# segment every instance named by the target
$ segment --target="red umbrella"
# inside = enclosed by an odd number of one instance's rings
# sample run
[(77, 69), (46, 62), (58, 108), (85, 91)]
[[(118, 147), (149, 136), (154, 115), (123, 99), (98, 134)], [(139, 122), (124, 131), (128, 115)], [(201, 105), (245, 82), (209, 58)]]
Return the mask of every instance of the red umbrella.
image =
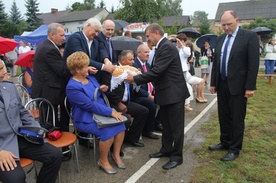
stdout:
[(31, 67), (31, 60), (35, 59), (34, 58), (35, 50), (30, 50), (30, 51), (23, 53), (19, 54), (18, 58), (14, 64), (20, 66), (27, 67)]
[(14, 49), (18, 44), (19, 43), (11, 39), (2, 37), (0, 35), (0, 54), (3, 54), (11, 51), (14, 50)]

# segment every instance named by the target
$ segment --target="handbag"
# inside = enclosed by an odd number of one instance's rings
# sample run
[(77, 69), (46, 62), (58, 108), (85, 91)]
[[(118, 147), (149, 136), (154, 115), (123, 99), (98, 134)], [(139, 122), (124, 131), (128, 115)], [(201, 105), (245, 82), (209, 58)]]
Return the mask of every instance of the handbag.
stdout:
[(201, 70), (202, 69), (207, 69), (208, 67), (208, 57), (206, 56), (202, 56), (200, 59)]
[(32, 142), (30, 143), (41, 145), (39, 144), (44, 144), (44, 134), (48, 132), (47, 131), (46, 129), (41, 127), (26, 126), (23, 126), (19, 127), (19, 134), (24, 137), (27, 141)]
[[(93, 113), (93, 120), (96, 122), (99, 129), (111, 126), (114, 126), (119, 124), (124, 123), (128, 121), (127, 117), (123, 115), (124, 119), (123, 121), (119, 121), (112, 117), (108, 116), (101, 115), (99, 114)], [(109, 101), (108, 100), (105, 94), (103, 92), (102, 95), (107, 106), (110, 107)], [(100, 89), (96, 88), (94, 94), (94, 101), (97, 102), (97, 93), (99, 90)]]
[(54, 141), (59, 140), (57, 139), (61, 138), (62, 134), (62, 132), (60, 128), (58, 127), (56, 127), (51, 124), (47, 123), (43, 123), (42, 125), (41, 123), (41, 127), (45, 128), (47, 131), (46, 136), (47, 136), (49, 140)]

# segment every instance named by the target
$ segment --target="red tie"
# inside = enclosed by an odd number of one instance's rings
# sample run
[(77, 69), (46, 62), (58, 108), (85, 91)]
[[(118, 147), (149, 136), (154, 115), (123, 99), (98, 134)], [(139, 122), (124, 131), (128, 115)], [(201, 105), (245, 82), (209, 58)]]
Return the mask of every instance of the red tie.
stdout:
[[(153, 91), (153, 86), (151, 82), (149, 82), (147, 83), (148, 87), (148, 90), (151, 95)], [(147, 72), (146, 66), (144, 63), (142, 66), (144, 73)]]

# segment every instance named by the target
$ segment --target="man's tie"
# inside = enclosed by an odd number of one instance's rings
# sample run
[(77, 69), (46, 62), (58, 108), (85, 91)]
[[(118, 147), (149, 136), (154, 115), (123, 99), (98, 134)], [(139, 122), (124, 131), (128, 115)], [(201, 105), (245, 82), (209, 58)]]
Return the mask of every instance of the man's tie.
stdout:
[(130, 84), (126, 82), (125, 83), (125, 87), (127, 88), (128, 96), (127, 102), (129, 103), (130, 101)]
[[(148, 87), (148, 91), (151, 95), (153, 91), (153, 86), (151, 82), (149, 82), (147, 83)], [(146, 65), (144, 63), (142, 66), (144, 73), (148, 72), (147, 71)]]
[(226, 59), (228, 52), (228, 48), (230, 40), (232, 35), (228, 35), (227, 38), (227, 40), (224, 47), (223, 55), (221, 65), (221, 76), (222, 80), (225, 80), (227, 76), (227, 72), (226, 74), (227, 71), (226, 66), (227, 68)]
[(108, 47), (109, 53), (109, 55), (112, 62), (112, 51), (111, 42), (110, 38), (108, 39), (107, 40)]

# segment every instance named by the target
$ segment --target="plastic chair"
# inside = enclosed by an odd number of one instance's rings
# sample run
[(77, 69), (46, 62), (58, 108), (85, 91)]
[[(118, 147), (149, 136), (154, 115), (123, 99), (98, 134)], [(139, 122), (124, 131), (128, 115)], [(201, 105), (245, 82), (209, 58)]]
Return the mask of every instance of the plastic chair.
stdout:
[[(96, 143), (97, 137), (95, 135), (91, 134), (89, 134), (86, 136), (81, 135), (81, 131), (79, 130), (74, 126), (74, 130), (76, 135), (77, 135), (78, 139), (88, 140), (90, 143), (92, 140), (93, 146), (93, 157), (95, 166), (97, 164), (96, 157), (97, 144)], [(73, 124), (73, 120), (71, 112), (68, 109), (68, 103), (69, 105), (68, 100), (66, 95), (64, 102), (64, 105), (67, 113), (70, 118)], [(89, 142), (88, 144), (87, 143), (89, 149)]]
[(16, 87), (19, 95), (20, 96), (22, 105), (26, 105), (26, 104), (30, 99), (30, 98), (29, 94), (27, 90), (23, 85), (19, 84), (15, 84)]
[[(28, 110), (38, 110), (39, 112), (39, 121), (41, 124), (49, 122), (49, 118), (50, 119), (52, 119), (52, 125), (56, 127), (55, 117), (55, 113), (53, 105), (46, 99), (42, 98), (34, 98), (36, 99), (32, 99), (24, 106)], [(76, 135), (70, 132), (62, 132), (62, 137), (55, 141), (52, 141), (47, 138), (48, 143), (58, 148), (69, 147), (69, 149), (68, 150), (63, 152), (63, 154), (65, 154), (69, 152), (74, 152), (77, 165), (77, 172), (79, 172), (79, 165), (78, 154), (77, 150), (76, 145), (77, 138)], [(60, 171), (59, 173), (59, 183), (60, 181)], [(52, 114), (51, 118), (50, 117)]]

